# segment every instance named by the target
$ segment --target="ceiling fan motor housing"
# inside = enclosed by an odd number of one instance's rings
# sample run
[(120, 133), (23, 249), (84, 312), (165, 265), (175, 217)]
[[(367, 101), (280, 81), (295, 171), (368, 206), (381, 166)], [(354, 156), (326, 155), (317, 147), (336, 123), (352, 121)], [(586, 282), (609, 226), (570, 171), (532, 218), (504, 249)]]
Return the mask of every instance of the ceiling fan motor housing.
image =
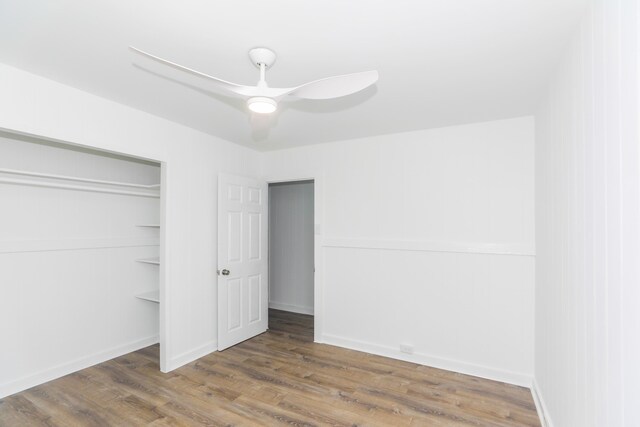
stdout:
[(275, 62), (277, 56), (276, 56), (275, 52), (267, 48), (260, 47), (249, 50), (249, 56), (252, 62), (256, 67), (260, 68), (260, 64), (264, 64), (267, 69), (271, 67)]

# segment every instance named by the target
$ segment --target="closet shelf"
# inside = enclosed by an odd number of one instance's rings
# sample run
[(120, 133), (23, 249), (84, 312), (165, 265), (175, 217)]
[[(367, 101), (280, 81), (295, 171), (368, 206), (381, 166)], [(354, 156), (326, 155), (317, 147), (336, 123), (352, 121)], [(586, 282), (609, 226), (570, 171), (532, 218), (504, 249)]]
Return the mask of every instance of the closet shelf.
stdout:
[(160, 265), (160, 261), (159, 257), (157, 257), (153, 258), (138, 259), (135, 261), (142, 263), (154, 264), (155, 265)]
[(154, 184), (151, 185), (123, 182), (93, 179), (70, 176), (0, 168), (0, 183), (64, 189), (136, 196), (160, 198), (160, 184)]
[(159, 290), (148, 292), (147, 292), (136, 295), (136, 298), (156, 303), (160, 302), (159, 294)]

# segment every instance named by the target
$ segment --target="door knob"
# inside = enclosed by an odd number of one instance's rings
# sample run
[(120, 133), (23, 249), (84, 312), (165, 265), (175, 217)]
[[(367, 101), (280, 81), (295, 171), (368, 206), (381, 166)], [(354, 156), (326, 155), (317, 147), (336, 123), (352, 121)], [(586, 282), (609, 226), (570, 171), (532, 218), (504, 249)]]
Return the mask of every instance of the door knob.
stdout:
[(223, 270), (218, 270), (218, 274), (220, 275), (227, 276), (231, 273), (230, 272), (228, 269), (221, 269)]

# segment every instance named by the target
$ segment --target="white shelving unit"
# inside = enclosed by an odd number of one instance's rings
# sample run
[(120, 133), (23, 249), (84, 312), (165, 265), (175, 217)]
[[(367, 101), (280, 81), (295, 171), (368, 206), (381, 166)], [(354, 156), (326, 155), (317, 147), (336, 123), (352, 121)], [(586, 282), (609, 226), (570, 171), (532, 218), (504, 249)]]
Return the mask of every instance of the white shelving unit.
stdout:
[(156, 257), (152, 258), (148, 258), (138, 259), (135, 261), (142, 263), (152, 264), (156, 265), (160, 265), (160, 261), (159, 257)]
[(156, 303), (160, 303), (159, 294), (159, 290), (155, 290), (157, 291), (152, 291), (143, 293), (136, 295), (136, 298)]
[[(136, 295), (136, 298), (155, 303), (160, 303), (159, 290), (147, 292), (140, 294)], [(137, 262), (155, 265), (160, 265), (160, 260), (158, 256), (153, 258), (136, 259)], [(136, 227), (151, 228), (160, 228), (160, 224), (152, 223), (145, 223), (143, 224), (137, 224)]]
[(0, 168), (0, 183), (40, 187), (44, 187), (80, 191), (85, 191), (154, 198), (160, 198), (160, 184), (153, 184), (149, 185), (143, 184), (102, 180), (70, 176), (11, 169), (6, 169)]
[[(11, 348), (20, 363), (2, 374), (0, 382), (16, 386), (14, 391), (42, 382), (59, 371), (59, 362), (66, 359), (71, 370), (81, 369), (84, 360), (94, 360), (96, 354), (113, 355), (115, 349), (128, 349), (132, 342), (150, 344), (155, 341), (165, 349), (165, 318), (162, 310), (168, 301), (159, 302), (163, 280), (163, 242), (160, 224), (163, 212), (162, 194), (163, 166), (157, 161), (36, 136), (5, 131), (0, 132), (0, 214), (3, 226), (0, 232), (1, 296), (6, 287), (4, 281), (20, 291), (11, 293), (14, 304), (0, 304), (5, 318), (21, 318), (23, 302), (33, 301), (39, 308), (31, 314), (40, 320), (20, 323), (21, 334), (3, 334), (1, 348)], [(47, 357), (34, 358), (29, 355), (30, 344), (49, 349)], [(47, 290), (53, 288), (73, 297), (50, 300)], [(60, 346), (49, 330), (65, 330), (65, 345)], [(83, 328), (67, 328), (76, 314), (82, 314)], [(136, 325), (132, 328), (113, 328), (114, 312), (122, 325)], [(47, 272), (36, 276), (25, 274), (25, 267)], [(168, 361), (163, 359), (167, 352), (162, 350), (158, 359), (164, 369)], [(150, 259), (148, 263), (137, 263), (136, 259)], [(34, 378), (33, 382), (24, 382), (24, 378)], [(43, 321), (51, 327), (43, 329)], [(91, 306), (90, 313), (82, 309)], [(96, 341), (93, 336), (105, 338)], [(35, 280), (22, 280), (34, 276)]]
[[(82, 191), (105, 193), (132, 196), (160, 198), (160, 184), (144, 184), (125, 182), (102, 180), (96, 179), (21, 170), (0, 168), (0, 183), (8, 184)], [(159, 303), (159, 290), (136, 295), (137, 298), (153, 302)], [(138, 259), (137, 262), (155, 265), (160, 265), (159, 257)], [(154, 223), (143, 223), (135, 226), (147, 228), (160, 228), (160, 224)]]

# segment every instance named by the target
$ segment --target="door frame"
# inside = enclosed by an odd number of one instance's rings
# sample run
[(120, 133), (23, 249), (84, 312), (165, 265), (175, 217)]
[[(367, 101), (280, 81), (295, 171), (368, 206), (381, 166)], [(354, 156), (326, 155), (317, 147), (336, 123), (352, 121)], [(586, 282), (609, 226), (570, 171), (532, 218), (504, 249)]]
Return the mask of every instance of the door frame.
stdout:
[[(268, 186), (271, 184), (301, 182), (299, 181), (313, 181), (314, 185), (314, 211), (313, 215), (314, 231), (314, 263), (315, 271), (313, 284), (314, 288), (314, 342), (319, 343), (323, 342), (324, 299), (324, 254), (322, 222), (324, 218), (323, 191), (323, 179), (316, 175), (303, 175), (301, 176), (289, 176), (274, 178), (263, 178)], [(270, 276), (270, 262), (268, 262), (268, 273)], [(269, 200), (268, 212), (270, 210), (270, 198)]]

